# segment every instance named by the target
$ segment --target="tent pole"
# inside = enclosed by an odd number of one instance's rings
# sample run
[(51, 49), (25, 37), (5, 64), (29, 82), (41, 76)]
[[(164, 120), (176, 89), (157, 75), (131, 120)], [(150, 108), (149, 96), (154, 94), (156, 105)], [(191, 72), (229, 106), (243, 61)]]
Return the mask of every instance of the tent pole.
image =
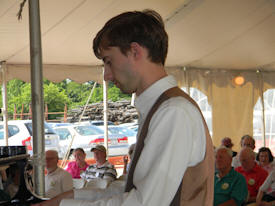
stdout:
[(4, 130), (5, 145), (8, 146), (8, 116), (7, 99), (7, 88), (6, 71), (6, 64), (5, 62), (1, 62), (0, 66), (2, 74), (2, 95), (3, 111), (2, 109), (3, 114)]
[[(41, 34), (40, 25), (40, 15), (39, 0), (29, 0), (29, 22), (30, 44), (30, 50), (31, 72), (31, 79), (32, 107), (33, 114), (32, 119), (33, 141), (33, 149), (34, 161), (37, 157), (37, 163), (44, 162), (44, 155), (45, 151), (44, 144), (44, 114), (43, 91), (43, 84), (42, 61)], [(44, 164), (34, 164), (34, 188), (37, 195), (44, 196), (45, 192), (45, 188), (44, 187), (45, 183), (44, 178)]]
[[(108, 97), (107, 93), (108, 89), (108, 85), (106, 81), (104, 79), (104, 73), (103, 76), (103, 111), (104, 127), (104, 146), (106, 147), (107, 153), (107, 157), (109, 153), (108, 150)], [(103, 68), (103, 74), (104, 72), (104, 66)]]
[(134, 104), (136, 97), (136, 93), (132, 93), (131, 102), (131, 106), (136, 106)]

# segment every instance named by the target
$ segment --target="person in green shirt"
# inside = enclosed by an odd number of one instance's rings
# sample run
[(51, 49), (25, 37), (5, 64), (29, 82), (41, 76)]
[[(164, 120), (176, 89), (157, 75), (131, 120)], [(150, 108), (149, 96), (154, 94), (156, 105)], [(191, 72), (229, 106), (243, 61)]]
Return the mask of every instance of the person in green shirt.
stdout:
[(248, 191), (245, 178), (239, 173), (234, 170), (231, 165), (232, 159), (232, 151), (224, 146), (222, 146), (216, 149), (215, 153), (216, 161), (215, 159), (216, 167), (215, 177), (214, 184), (214, 206), (241, 206), (246, 200), (248, 196)]

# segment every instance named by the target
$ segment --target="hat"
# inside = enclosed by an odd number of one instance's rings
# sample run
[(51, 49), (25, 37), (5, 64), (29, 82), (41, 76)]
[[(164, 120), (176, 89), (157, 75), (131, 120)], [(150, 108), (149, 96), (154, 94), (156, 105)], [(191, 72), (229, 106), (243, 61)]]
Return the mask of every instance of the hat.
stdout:
[(97, 145), (91, 149), (91, 153), (92, 152), (95, 150), (96, 150), (106, 153), (106, 148), (102, 145), (99, 144)]
[(226, 147), (230, 148), (234, 145), (229, 137), (224, 137), (226, 138), (223, 138), (221, 142), (223, 146), (224, 145)]

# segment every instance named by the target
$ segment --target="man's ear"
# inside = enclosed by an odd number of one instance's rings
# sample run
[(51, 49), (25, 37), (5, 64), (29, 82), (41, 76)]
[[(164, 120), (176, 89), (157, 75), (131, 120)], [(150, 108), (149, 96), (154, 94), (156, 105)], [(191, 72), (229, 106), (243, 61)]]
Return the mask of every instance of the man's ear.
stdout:
[(130, 45), (130, 50), (131, 54), (135, 60), (137, 60), (141, 59), (143, 55), (143, 51), (141, 45), (136, 42), (132, 42)]

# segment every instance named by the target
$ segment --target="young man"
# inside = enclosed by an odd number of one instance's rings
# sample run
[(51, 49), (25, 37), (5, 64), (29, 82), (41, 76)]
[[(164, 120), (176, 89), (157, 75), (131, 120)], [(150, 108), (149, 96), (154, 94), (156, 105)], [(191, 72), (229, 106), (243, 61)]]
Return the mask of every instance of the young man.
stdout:
[(93, 152), (96, 163), (91, 165), (80, 175), (81, 177), (82, 178), (88, 181), (94, 179), (100, 178), (105, 179), (109, 182), (115, 181), (117, 174), (116, 170), (112, 164), (110, 164), (106, 158), (107, 156), (106, 152), (106, 148), (102, 145), (97, 145), (91, 149), (91, 152)]
[[(139, 123), (140, 127), (134, 155), (128, 175), (125, 192), (109, 199), (100, 200), (96, 205), (155, 205), (162, 206), (172, 205), (205, 206), (213, 206), (214, 162), (213, 148), (207, 127), (198, 107), (193, 100), (179, 89), (174, 78), (165, 72), (164, 66), (168, 48), (168, 38), (163, 21), (159, 14), (151, 10), (141, 12), (137, 11), (123, 13), (109, 20), (95, 37), (93, 47), (95, 55), (104, 61), (104, 80), (112, 82), (124, 92), (129, 94), (136, 93), (137, 97), (135, 105), (139, 113)], [(76, 191), (62, 195), (50, 202), (59, 204), (61, 198), (68, 197), (79, 199), (80, 193)], [(91, 198), (94, 202), (93, 196), (91, 191)], [(93, 205), (92, 202), (86, 205)]]

